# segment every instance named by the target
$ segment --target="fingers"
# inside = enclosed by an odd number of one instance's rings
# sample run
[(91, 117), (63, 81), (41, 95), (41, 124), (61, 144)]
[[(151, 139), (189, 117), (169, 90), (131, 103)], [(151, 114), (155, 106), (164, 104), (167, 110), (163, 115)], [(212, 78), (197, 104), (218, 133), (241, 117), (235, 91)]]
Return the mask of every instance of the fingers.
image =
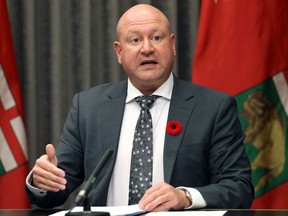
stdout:
[(33, 170), (33, 185), (37, 187), (38, 188), (50, 191), (56, 192), (60, 190), (65, 190), (66, 188), (66, 184), (67, 182), (65, 178), (65, 172), (57, 167), (58, 162), (57, 161), (54, 148), (53, 145), (49, 144), (46, 147), (46, 154), (41, 156), (39, 159), (37, 159), (35, 164), (32, 170)]
[(163, 210), (170, 209), (168, 208), (165, 209), (164, 206), (166, 206), (167, 199), (166, 195), (168, 194), (164, 193), (164, 187), (167, 185), (162, 185), (165, 183), (160, 183), (158, 184), (157, 184), (148, 189), (142, 198), (139, 203), (139, 206), (140, 208), (145, 210), (146, 211), (152, 211)]
[(185, 195), (183, 191), (178, 190), (167, 183), (162, 182), (153, 186), (149, 189), (148, 189), (139, 203), (139, 207), (147, 211), (160, 211), (172, 209), (179, 210), (185, 208), (186, 199)]

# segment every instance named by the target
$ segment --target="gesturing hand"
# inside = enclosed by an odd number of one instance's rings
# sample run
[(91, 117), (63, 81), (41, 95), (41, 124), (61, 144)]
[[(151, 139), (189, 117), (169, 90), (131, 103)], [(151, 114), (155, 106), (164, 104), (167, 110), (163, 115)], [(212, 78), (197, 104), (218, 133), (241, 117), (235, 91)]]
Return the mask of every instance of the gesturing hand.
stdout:
[(51, 144), (47, 144), (46, 147), (46, 153), (36, 160), (35, 164), (32, 170), (33, 170), (33, 184), (35, 187), (49, 191), (56, 192), (60, 190), (65, 190), (67, 181), (66, 182), (65, 176), (65, 172), (57, 167), (58, 163), (55, 152), (55, 147)]

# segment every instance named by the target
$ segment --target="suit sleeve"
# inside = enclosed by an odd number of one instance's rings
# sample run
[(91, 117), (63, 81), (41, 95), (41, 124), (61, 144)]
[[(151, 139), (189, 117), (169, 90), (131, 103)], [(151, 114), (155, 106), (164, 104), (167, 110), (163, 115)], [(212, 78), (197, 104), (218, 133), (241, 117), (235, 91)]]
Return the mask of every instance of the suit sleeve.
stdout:
[(222, 102), (216, 114), (212, 131), (212, 136), (210, 142), (209, 161), (208, 163), (210, 171), (210, 182), (207, 186), (199, 187), (197, 188), (204, 198), (207, 204), (207, 208), (249, 208), (254, 198), (254, 190), (251, 179), (251, 170), (249, 160), (246, 154), (245, 147), (243, 141), (245, 137), (238, 116), (237, 107), (235, 99), (231, 97), (226, 97)]

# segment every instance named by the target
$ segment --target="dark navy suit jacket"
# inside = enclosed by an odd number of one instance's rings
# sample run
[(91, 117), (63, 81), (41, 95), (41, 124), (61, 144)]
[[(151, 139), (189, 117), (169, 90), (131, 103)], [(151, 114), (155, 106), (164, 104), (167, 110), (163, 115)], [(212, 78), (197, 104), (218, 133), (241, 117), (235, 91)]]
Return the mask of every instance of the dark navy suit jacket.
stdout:
[[(245, 152), (245, 147), (243, 143), (244, 135), (238, 118), (237, 107), (234, 98), (222, 93), (174, 78), (174, 84), (168, 118), (168, 122), (174, 120), (181, 122), (183, 129), (179, 135), (171, 135), (166, 132), (164, 148), (164, 181), (176, 187), (180, 186), (193, 187), (199, 190), (207, 203), (207, 208), (249, 208), (254, 198), (254, 190), (251, 181), (250, 163)], [(101, 85), (75, 95), (72, 106), (65, 124), (63, 133), (57, 146), (57, 156), (59, 163), (59, 167), (66, 171), (67, 189), (56, 193), (48, 192), (46, 197), (42, 199), (36, 199), (32, 194), (28, 192), (31, 201), (38, 206), (48, 208), (60, 205), (65, 202), (70, 193), (82, 183), (84, 179), (87, 179), (106, 150), (110, 148), (114, 151), (112, 158), (104, 168), (93, 185), (90, 197), (92, 206), (106, 205), (108, 189), (116, 157), (127, 91), (127, 81), (123, 81), (116, 84), (107, 84)]]

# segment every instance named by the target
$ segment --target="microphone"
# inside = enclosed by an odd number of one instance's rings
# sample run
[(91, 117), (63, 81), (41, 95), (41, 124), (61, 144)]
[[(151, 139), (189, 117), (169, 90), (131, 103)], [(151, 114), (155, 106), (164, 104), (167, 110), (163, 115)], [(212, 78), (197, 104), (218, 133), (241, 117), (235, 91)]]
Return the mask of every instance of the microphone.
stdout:
[(92, 185), (96, 179), (96, 178), (107, 162), (110, 158), (113, 153), (113, 150), (109, 149), (108, 149), (100, 160), (98, 164), (93, 171), (86, 182), (84, 184), (82, 188), (77, 195), (75, 199), (75, 203), (73, 208), (64, 215), (77, 215), (80, 213), (78, 212), (71, 212), (74, 207), (79, 204), (79, 202), (83, 200), (84, 198), (84, 211), (85, 215), (110, 215), (109, 213), (103, 212), (98, 212), (99, 214), (96, 213), (96, 214), (90, 211), (91, 209), (90, 204), (88, 200), (89, 199), (88, 197), (91, 191)]
[(88, 196), (90, 192), (92, 185), (94, 182), (96, 178), (113, 153), (113, 150), (109, 149), (104, 153), (104, 155), (103, 156), (88, 179), (85, 183), (82, 189), (81, 189), (76, 197), (75, 202), (76, 205), (84, 198)]

